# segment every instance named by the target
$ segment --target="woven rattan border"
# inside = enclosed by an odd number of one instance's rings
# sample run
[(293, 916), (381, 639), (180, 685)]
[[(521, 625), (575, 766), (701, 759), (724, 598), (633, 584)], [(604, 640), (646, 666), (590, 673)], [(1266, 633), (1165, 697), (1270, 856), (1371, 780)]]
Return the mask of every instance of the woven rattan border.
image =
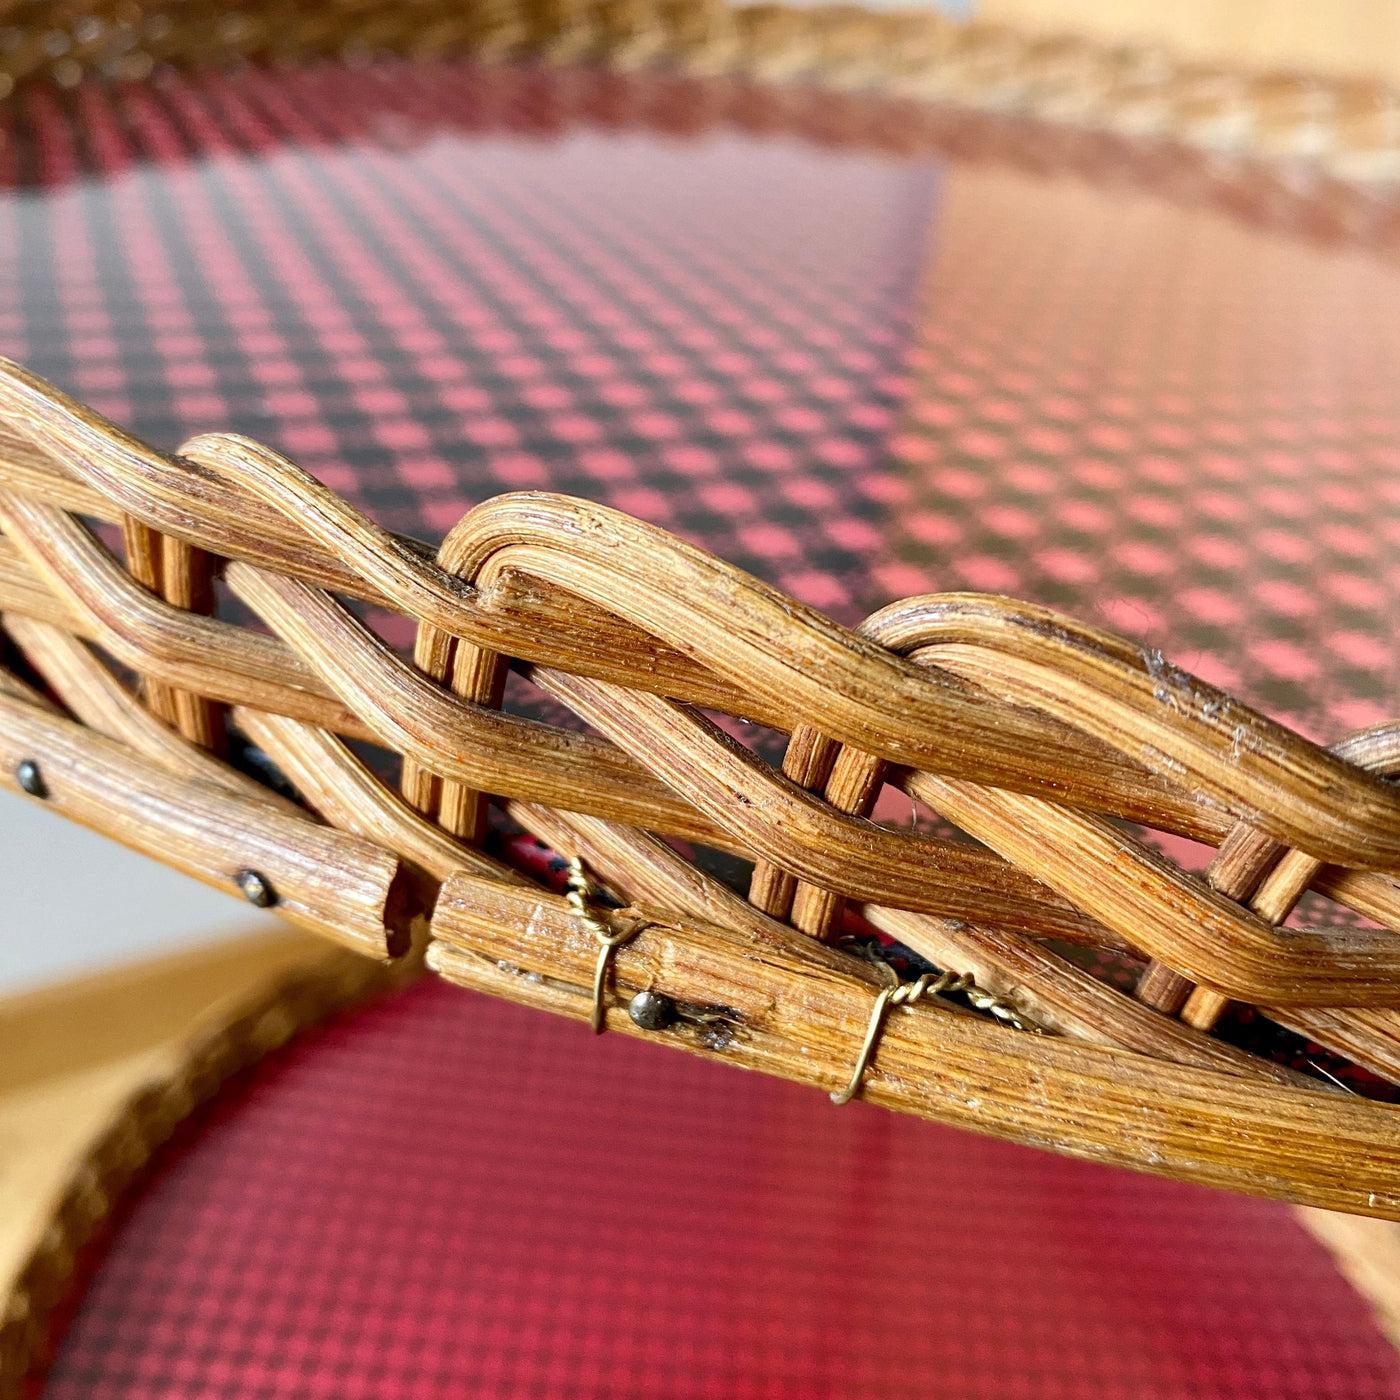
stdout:
[[(469, 513), (435, 553), (382, 531), (286, 460), (249, 440), (209, 434), (163, 457), (15, 366), (0, 378), (0, 613), (20, 662), (0, 695), (0, 776), (39, 801), (375, 958), (400, 957), (426, 927), (430, 967), (467, 986), (616, 1029), (837, 1092), (849, 1085), (863, 1041), (877, 1036), (857, 1087), (872, 1102), (1081, 1156), (1333, 1208), (1400, 1216), (1400, 1150), (1394, 1110), (1234, 1047), (1209, 1033), (1230, 1000), (1247, 1003), (1392, 1081), (1399, 1078), (1400, 796), (1385, 778), (1400, 760), (1400, 726), (1381, 726), (1327, 751), (1143, 649), (1046, 610), (994, 596), (937, 595), (892, 605), (852, 632), (666, 533), (591, 503), (535, 492), (498, 497)], [(583, 867), (627, 908), (589, 916), (484, 850), (491, 806)], [(872, 1015), (889, 971), (838, 946), (856, 917), (978, 990), (971, 1006), (929, 995)], [(974, 845), (868, 819), (876, 794), (899, 787), (977, 839)], [(556, 728), (499, 708), (508, 668), (575, 712), (587, 730)], [(1149, 959), (1134, 996), (1112, 989), (1066, 955), (1072, 945), (1134, 952)], [(1125, 822), (1220, 845), (1205, 879), (1178, 869)], [(369, 599), (418, 623), (413, 661), (398, 656), (341, 598)], [(1386, 926), (1278, 928), (1309, 888)], [(752, 862), (746, 897), (682, 857), (669, 837), (712, 846)], [(227, 761), (231, 736), (270, 758), (305, 805), (278, 796)], [(738, 742), (716, 711), (788, 734), (780, 767)], [(345, 740), (371, 740), (402, 762), (397, 794), (353, 753)], [(267, 627), (258, 632), (212, 615), (215, 577)], [(122, 564), (78, 516), (119, 523), (127, 546)], [(618, 930), (603, 961), (590, 918)], [(638, 994), (676, 1014), (629, 1016)], [(138, 698), (110, 664), (143, 678)]]
[(72, 86), (86, 78), (143, 79), (162, 68), (226, 67), (241, 62), (301, 64), (327, 58), (359, 63), (388, 56), (598, 64), (617, 70), (655, 69), (702, 76), (729, 75), (777, 85), (805, 84), (836, 91), (865, 91), (998, 113), (1017, 112), (1070, 127), (1139, 138), (1161, 137), (1214, 153), (1250, 154), (1284, 160), (1352, 182), (1390, 184), (1400, 169), (1394, 132), (1400, 96), (1383, 84), (1274, 73), (1250, 74), (1219, 65), (1179, 62), (1160, 50), (1111, 47), (1078, 37), (1028, 34), (1007, 27), (959, 21), (929, 10), (881, 11), (853, 6), (730, 5), (718, 0), (561, 0), (548, 5), (510, 3), (470, 6), (451, 0), (418, 0), (412, 5), (364, 5), (361, 0), (326, 0), (312, 8), (250, 0), (234, 8), (191, 0), (72, 0), (58, 8), (38, 0), (25, 0), (9, 9), (0, 39), (0, 97), (33, 81)]

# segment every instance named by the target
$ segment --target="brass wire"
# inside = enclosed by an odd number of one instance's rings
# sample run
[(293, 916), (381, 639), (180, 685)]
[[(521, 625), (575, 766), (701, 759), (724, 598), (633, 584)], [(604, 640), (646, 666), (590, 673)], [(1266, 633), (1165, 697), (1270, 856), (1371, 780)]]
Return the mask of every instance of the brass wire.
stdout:
[(616, 949), (633, 939), (645, 924), (639, 922), (620, 929), (613, 928), (599, 913), (596, 906), (597, 892), (580, 858), (576, 856), (569, 861), (566, 900), (577, 921), (591, 932), (600, 945), (593, 977), (590, 1025), (595, 1034), (602, 1034), (605, 1029), (606, 1008), (604, 1004), (604, 991), (609, 968)]
[(850, 1079), (842, 1090), (830, 1092), (831, 1101), (838, 1106), (848, 1103), (859, 1094), (867, 1070), (881, 1036), (890, 1007), (912, 1006), (925, 996), (949, 992), (961, 992), (975, 1008), (985, 1012), (1015, 1029), (1034, 1034), (1043, 1034), (1044, 1030), (1010, 1002), (978, 987), (970, 976), (945, 971), (937, 974), (925, 973), (912, 982), (897, 982), (881, 990), (877, 996)]

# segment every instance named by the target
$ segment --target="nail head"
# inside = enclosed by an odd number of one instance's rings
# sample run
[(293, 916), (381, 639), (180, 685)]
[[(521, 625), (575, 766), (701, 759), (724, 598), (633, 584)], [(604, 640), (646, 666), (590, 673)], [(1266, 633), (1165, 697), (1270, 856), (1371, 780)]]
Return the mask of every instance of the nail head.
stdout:
[(23, 792), (42, 800), (48, 796), (48, 789), (38, 764), (26, 758), (18, 764), (15, 770), (15, 777)]
[(260, 872), (250, 869), (242, 869), (235, 875), (235, 882), (249, 903), (261, 908), (272, 907), (277, 901), (277, 896), (271, 885)]
[(628, 1013), (633, 1022), (640, 1028), (654, 1031), (666, 1029), (676, 1020), (676, 1004), (667, 996), (650, 991), (640, 991), (632, 998), (628, 1007)]

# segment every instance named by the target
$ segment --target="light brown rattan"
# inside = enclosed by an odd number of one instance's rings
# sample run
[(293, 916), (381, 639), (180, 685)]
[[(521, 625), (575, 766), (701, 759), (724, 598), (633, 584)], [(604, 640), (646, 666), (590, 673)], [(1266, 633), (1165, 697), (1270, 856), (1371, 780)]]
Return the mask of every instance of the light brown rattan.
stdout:
[(891, 11), (853, 5), (726, 4), (723, 0), (486, 0), (413, 0), (399, 4), (322, 0), (313, 6), (249, 0), (234, 6), (195, 0), (14, 0), (0, 25), (0, 97), (34, 81), (71, 86), (85, 78), (142, 79), (163, 68), (224, 67), (246, 61), (298, 64), (329, 58), (360, 62), (392, 55), (419, 61), (467, 54), (483, 61), (522, 60), (741, 77), (775, 85), (813, 84), (828, 90), (861, 90), (994, 112), (1020, 112), (1063, 126), (1134, 137), (1163, 137), (1211, 152), (1282, 158), (1349, 181), (1386, 184), (1400, 176), (1400, 93), (1382, 83), (1290, 73), (1248, 73), (1217, 64), (1180, 62), (1161, 50), (1108, 46), (1075, 36), (1030, 34), (1003, 26), (957, 20), (922, 7)]
[[(0, 776), (13, 787), (26, 760), (41, 777), (39, 800), (223, 888), (266, 894), (284, 916), (382, 959), (427, 942), (428, 965), (454, 982), (589, 1021), (601, 946), (589, 920), (617, 921), (599, 992), (604, 1026), (836, 1092), (847, 1086), (872, 1026), (878, 1036), (859, 1088), (874, 1103), (1084, 1157), (1322, 1206), (1400, 1218), (1400, 1113), (1225, 1044), (1208, 1032), (1221, 999), (1243, 1000), (1391, 1079), (1400, 1078), (1400, 794), (1384, 778), (1400, 764), (1400, 725), (1373, 729), (1328, 752), (1143, 649), (1038, 607), (983, 595), (938, 595), (891, 605), (853, 632), (664, 532), (597, 505), (538, 492), (502, 496), (469, 512), (436, 552), (382, 531), (278, 454), (236, 436), (200, 436), (167, 458), (15, 366), (0, 372), (0, 603), (7, 639), (69, 713), (61, 714), (13, 672), (0, 672)], [(832, 943), (846, 907), (975, 987), (972, 1009), (934, 996), (898, 998), (876, 1021), (882, 969)], [(633, 908), (588, 917), (482, 850), (492, 802)], [(1102, 983), (1064, 956), (1066, 943), (1135, 950), (1152, 960), (1135, 999)], [(899, 787), (977, 839), (974, 845), (868, 820), (883, 786)], [(587, 731), (562, 730), (499, 709), (508, 668), (586, 720)], [(231, 729), (259, 746), (323, 820), (265, 789), (221, 758)], [(747, 899), (678, 854), (668, 835), (732, 851), (754, 863)], [(1278, 928), (1308, 888), (1364, 914), (1385, 928)], [(1173, 866), (1127, 823), (1220, 844), (1206, 880)], [(414, 663), (397, 656), (340, 598), (374, 602), (418, 623)], [(789, 734), (781, 771), (729, 736), (715, 711)], [(401, 793), (390, 792), (344, 741), (370, 740), (402, 758)], [(673, 1024), (645, 1031), (625, 1011), (638, 991), (661, 993), (680, 1008)], [(268, 629), (259, 632), (210, 615), (216, 576)], [(119, 563), (78, 516), (121, 524), (128, 559)], [(145, 704), (118, 679), (111, 662), (139, 675)]]

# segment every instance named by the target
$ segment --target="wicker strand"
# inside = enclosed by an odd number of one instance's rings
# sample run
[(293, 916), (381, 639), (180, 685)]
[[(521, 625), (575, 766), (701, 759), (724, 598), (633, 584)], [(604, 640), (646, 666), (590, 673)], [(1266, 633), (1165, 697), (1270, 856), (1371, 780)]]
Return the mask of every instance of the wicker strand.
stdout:
[(287, 6), (275, 0), (246, 0), (236, 9), (197, 0), (76, 0), (59, 20), (44, 0), (24, 0), (10, 8), (0, 46), (0, 97), (32, 81), (71, 87), (87, 78), (141, 79), (162, 68), (222, 68), (249, 61), (293, 66), (331, 57), (357, 64), (384, 54), (424, 60), (466, 54), (485, 60), (534, 58), (553, 63), (596, 62), (627, 72), (647, 66), (700, 75), (733, 74), (777, 84), (811, 83), (835, 92), (868, 90), (994, 112), (1019, 111), (1065, 126), (1164, 137), (1215, 153), (1232, 152), (1295, 160), (1356, 182), (1390, 182), (1400, 171), (1400, 97), (1378, 83), (1236, 71), (1226, 67), (1177, 62), (1159, 50), (1112, 47), (1081, 38), (1047, 36), (920, 11), (889, 12), (846, 5), (732, 7), (714, 0), (558, 0), (546, 6), (512, 2), (465, 6), (454, 0), (421, 0), (413, 5), (367, 6), (359, 0), (324, 0), (314, 7)]
[[(1218, 995), (1246, 1002), (1400, 1083), (1400, 794), (1384, 775), (1400, 768), (1400, 725), (1381, 726), (1328, 751), (1133, 644), (1032, 605), (964, 593), (903, 601), (851, 631), (666, 533), (589, 502), (530, 492), (499, 498), (467, 514), (436, 554), (383, 532), (280, 456), (244, 439), (206, 435), (173, 459), (154, 452), (16, 367), (0, 368), (0, 599), (9, 637), (74, 714), (69, 720), (0, 671), (0, 783), (381, 958), (429, 936), (428, 962), (450, 979), (630, 1034), (642, 1029), (609, 1011), (609, 995), (665, 994), (681, 1013), (659, 1036), (688, 1049), (945, 1121), (1195, 1180), (1378, 1214), (1400, 1214), (1394, 1111), (1223, 1043), (1098, 981), (1053, 946), (1067, 942), (1134, 952)], [(940, 966), (981, 1016), (931, 1015), (912, 990), (886, 997), (871, 1016), (871, 968), (823, 942), (837, 932), (845, 907)], [(158, 718), (120, 687), (102, 654), (198, 705), (217, 705), (280, 766), (324, 826), (219, 761), (188, 707)], [(206, 615), (190, 580), (133, 579), (75, 514), (133, 520), (151, 561), (207, 560), (268, 632)], [(477, 845), (488, 801), (576, 860), (569, 900), (532, 887)], [(1224, 842), (1210, 881), (1187, 874), (1121, 825), (1125, 816), (1153, 829)], [(572, 710), (587, 733), (527, 720), (499, 708), (506, 667)], [(903, 789), (981, 844), (870, 820), (883, 788)], [(392, 650), (334, 594), (371, 599), (417, 624), (417, 667)], [(725, 849), (754, 864), (749, 900), (721, 887), (665, 838)], [(781, 770), (738, 743), (706, 711), (758, 719), (792, 736)], [(1309, 888), (1383, 927), (1278, 928)], [(406, 789), (425, 803), (392, 794), (344, 741), (369, 740), (405, 760)], [(593, 873), (636, 906), (603, 912)], [(868, 1045), (851, 1075), (851, 1041), (863, 1024)]]

